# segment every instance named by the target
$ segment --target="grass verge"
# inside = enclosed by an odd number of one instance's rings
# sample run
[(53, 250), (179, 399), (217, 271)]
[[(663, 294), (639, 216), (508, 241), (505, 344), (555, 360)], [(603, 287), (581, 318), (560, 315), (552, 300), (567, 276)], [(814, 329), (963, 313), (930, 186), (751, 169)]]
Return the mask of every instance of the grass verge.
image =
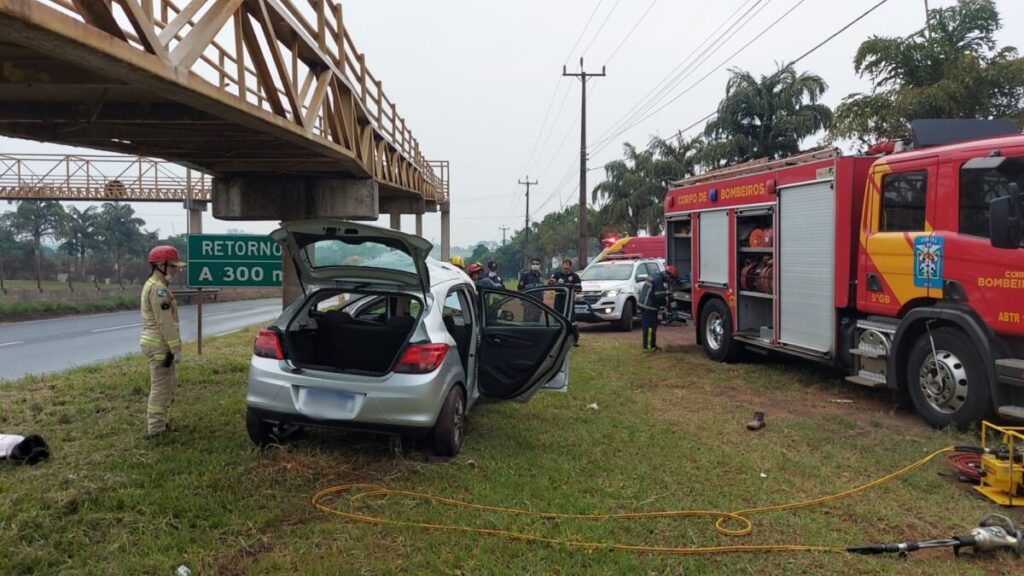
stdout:
[[(1017, 572), (1020, 561), (1007, 556), (954, 559), (948, 551), (917, 552), (907, 560), (802, 553), (685, 557), (592, 552), (458, 533), (357, 524), (316, 512), (308, 502), (315, 490), (338, 483), (368, 482), (500, 506), (569, 512), (705, 509), (734, 510), (833, 493), (886, 474), (946, 445), (973, 441), (969, 436), (927, 429), (914, 418), (892, 412), (890, 405), (837, 383), (832, 375), (797, 364), (717, 366), (689, 347), (673, 347), (654, 357), (642, 355), (632, 338), (586, 334), (574, 354), (569, 394), (540, 394), (527, 405), (480, 405), (470, 417), (464, 454), (446, 463), (429, 462), (417, 450), (394, 455), (385, 439), (313, 430), (294, 443), (262, 454), (251, 446), (244, 431), (244, 394), (251, 330), (207, 341), (203, 358), (185, 355), (171, 433), (152, 442), (143, 439), (147, 381), (142, 359), (131, 358), (48, 377), (26, 379), (0, 386), (0, 431), (42, 433), (53, 447), (54, 459), (38, 466), (0, 470), (0, 574), (167, 574), (185, 563), (197, 574), (705, 574), (740, 573), (977, 574)], [(754, 535), (741, 539), (718, 536), (707, 519), (630, 522), (557, 522), (454, 511), (397, 499), (363, 505), (360, 510), (402, 519), (524, 531), (555, 538), (670, 546), (799, 543), (833, 545), (939, 537), (963, 532), (994, 507), (945, 479), (946, 466), (935, 462), (905, 478), (864, 495), (812, 509), (754, 516)], [(756, 434), (742, 428), (754, 409), (765, 409), (769, 426)]]
[(0, 318), (5, 322), (26, 320), (67, 315), (89, 314), (119, 311), (137, 308), (139, 304), (137, 296), (121, 295), (116, 295), (97, 300), (76, 301), (70, 300), (14, 301), (0, 301)]

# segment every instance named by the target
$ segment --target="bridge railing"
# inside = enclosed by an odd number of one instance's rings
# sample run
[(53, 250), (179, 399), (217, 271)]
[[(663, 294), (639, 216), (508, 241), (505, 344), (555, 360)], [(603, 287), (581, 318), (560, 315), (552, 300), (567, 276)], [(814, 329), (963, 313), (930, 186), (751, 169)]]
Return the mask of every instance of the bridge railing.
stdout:
[(393, 100), (384, 93), (382, 81), (369, 71), (364, 54), (358, 51), (344, 23), (342, 6), (332, 0), (115, 0), (111, 2), (76, 2), (72, 0), (42, 0), (38, 1), (102, 30), (179, 68), (185, 69), (240, 100), (281, 117), (305, 129), (310, 136), (326, 140), (355, 155), (375, 178), (422, 193), (426, 201), (444, 201), (440, 175), (435, 173)]

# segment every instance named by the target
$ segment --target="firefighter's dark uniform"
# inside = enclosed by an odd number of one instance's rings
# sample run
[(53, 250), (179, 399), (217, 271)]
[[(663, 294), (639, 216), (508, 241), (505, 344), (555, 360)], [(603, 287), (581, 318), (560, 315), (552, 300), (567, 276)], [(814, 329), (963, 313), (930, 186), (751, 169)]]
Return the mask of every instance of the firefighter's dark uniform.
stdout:
[(656, 336), (658, 324), (658, 312), (665, 302), (665, 298), (668, 293), (668, 275), (659, 271), (647, 278), (642, 288), (638, 305), (640, 309), (642, 342), (644, 351), (652, 352), (658, 349), (656, 342)]
[[(169, 419), (169, 409), (174, 400), (177, 385), (175, 364), (180, 359), (182, 344), (180, 337), (179, 324), (176, 299), (167, 284), (165, 275), (155, 270), (143, 287), (141, 298), (142, 330), (140, 341), (142, 352), (148, 362), (150, 374), (151, 386), (147, 408), (147, 427), (150, 437), (166, 430)], [(167, 355), (173, 353), (173, 359)]]

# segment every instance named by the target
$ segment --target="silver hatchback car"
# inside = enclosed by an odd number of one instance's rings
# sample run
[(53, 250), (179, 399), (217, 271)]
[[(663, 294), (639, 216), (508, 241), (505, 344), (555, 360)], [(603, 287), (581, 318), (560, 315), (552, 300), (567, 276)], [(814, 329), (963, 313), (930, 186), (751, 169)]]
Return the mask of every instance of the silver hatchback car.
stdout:
[[(461, 450), (464, 415), (480, 400), (525, 402), (541, 387), (566, 390), (569, 353), (574, 343), (575, 330), (567, 319), (572, 301), (567, 288), (552, 286), (521, 293), (475, 287), (467, 275), (457, 267), (428, 258), (432, 245), (424, 238), (361, 223), (325, 220), (285, 223), (271, 235), (290, 253), (304, 292), (270, 327), (260, 331), (255, 341), (247, 393), (247, 432), (257, 445), (275, 443), (303, 426), (329, 427), (406, 435), (428, 435), (433, 450), (440, 455), (453, 456)], [(546, 301), (563, 309), (556, 312)]]

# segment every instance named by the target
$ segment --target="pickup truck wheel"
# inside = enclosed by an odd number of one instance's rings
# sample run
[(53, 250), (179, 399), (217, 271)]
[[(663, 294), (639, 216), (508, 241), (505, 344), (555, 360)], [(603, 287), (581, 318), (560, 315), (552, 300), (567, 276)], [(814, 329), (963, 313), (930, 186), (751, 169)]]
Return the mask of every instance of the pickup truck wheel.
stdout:
[(452, 387), (443, 405), (432, 433), (432, 448), (437, 456), (451, 457), (455, 456), (460, 452), (463, 439), (463, 431), (465, 419), (465, 396), (461, 386), (456, 385)]
[(734, 340), (732, 336), (732, 319), (728, 308), (722, 300), (716, 298), (708, 302), (702, 310), (699, 327), (703, 347), (708, 357), (716, 361), (730, 363), (737, 361), (741, 356), (743, 349), (742, 344)]
[(617, 323), (618, 330), (628, 332), (633, 330), (634, 312), (634, 304), (632, 300), (626, 300), (623, 307), (621, 316)]
[(909, 395), (916, 410), (931, 426), (938, 428), (953, 427), (963, 430), (987, 416), (991, 410), (991, 393), (987, 373), (979, 355), (964, 333), (954, 328), (942, 327), (922, 334), (912, 348), (907, 361), (907, 383)]

